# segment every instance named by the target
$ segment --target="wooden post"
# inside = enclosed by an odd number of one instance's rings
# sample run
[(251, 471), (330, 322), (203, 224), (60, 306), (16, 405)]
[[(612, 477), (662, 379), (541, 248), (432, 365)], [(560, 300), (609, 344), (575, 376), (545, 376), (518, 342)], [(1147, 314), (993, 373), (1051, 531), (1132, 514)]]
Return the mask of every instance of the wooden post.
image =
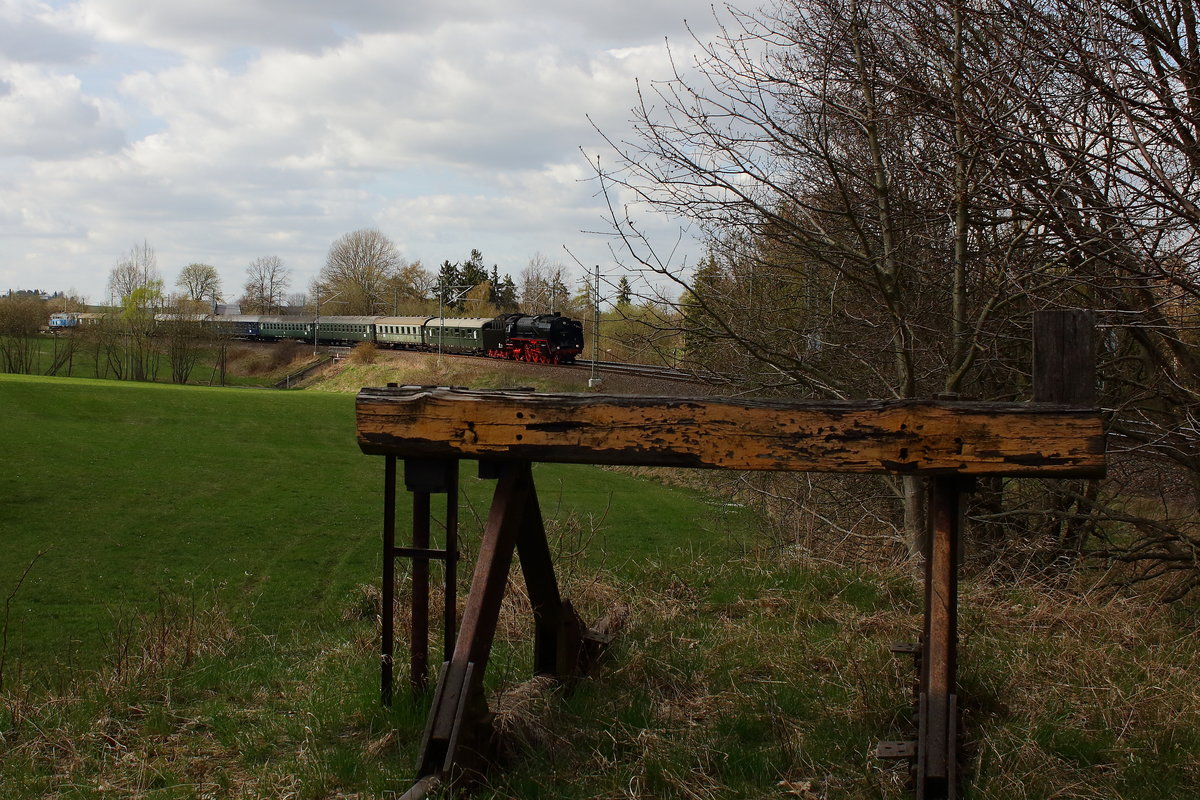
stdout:
[(573, 674), (577, 668), (584, 627), (570, 603), (562, 600), (536, 493), (531, 489), (522, 526), (517, 544), (517, 550), (534, 618), (533, 673), (561, 677)]
[(1037, 311), (1034, 315), (1033, 344), (1033, 377), (1035, 402), (1072, 406), (1091, 407), (1096, 405), (1096, 371), (1094, 345), (1095, 316), (1093, 311), (1084, 309)]

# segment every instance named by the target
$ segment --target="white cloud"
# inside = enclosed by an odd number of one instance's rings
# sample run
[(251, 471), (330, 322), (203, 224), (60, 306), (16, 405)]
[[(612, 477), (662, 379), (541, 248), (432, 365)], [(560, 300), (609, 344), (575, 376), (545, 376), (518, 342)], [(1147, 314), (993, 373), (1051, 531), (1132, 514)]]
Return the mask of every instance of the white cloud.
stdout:
[(483, 27), (528, 21), (559, 32), (561, 38), (585, 38), (601, 43), (641, 43), (685, 36), (684, 19), (705, 29), (711, 26), (710, 4), (693, 0), (640, 0), (636, 3), (607, 0), (502, 0), (442, 0), (438, 2), (398, 2), (383, 0), (342, 0), (334, 5), (326, 0), (219, 0), (149, 3), (144, 0), (81, 0), (73, 8), (100, 40), (148, 46), (186, 53), (195, 59), (241, 47), (316, 51), (357, 35), (402, 32), (419, 35), (442, 28), (448, 22), (468, 22)]
[(86, 32), (75, 14), (70, 10), (61, 10), (35, 0), (0, 0), (0, 60), (19, 63), (71, 63), (79, 61), (92, 53), (92, 45)]
[(37, 67), (15, 65), (1, 71), (5, 91), (0, 96), (0, 156), (27, 156), (35, 158), (61, 159), (98, 151), (116, 152), (124, 143), (124, 135), (113, 119), (114, 111), (110, 104), (85, 95), (81, 89), (80, 81), (73, 75), (59, 75), (45, 72)]
[(661, 39), (670, 33), (685, 60), (690, 47), (680, 33), (687, 13), (708, 14), (707, 6), (677, 0), (639, 3), (633, 16), (592, 0), (572, 5), (535, 0), (507, 3), (457, 1), (442, 4), (229, 0), (152, 4), (130, 0), (86, 0), (59, 10), (21, 0), (22, 16), (73, 36), (85, 28), (95, 37), (73, 52), (93, 54), (85, 64), (67, 64), (68, 47), (57, 63), (0, 65), (0, 154), (10, 156), (0, 174), (0, 232), (6, 235), (0, 279), (12, 285), (75, 286), (98, 297), (114, 258), (145, 237), (157, 248), (168, 279), (184, 264), (201, 259), (221, 267), (227, 287), (240, 285), (245, 264), (255, 256), (276, 252), (296, 270), (299, 287), (321, 266), (329, 243), (347, 230), (374, 224), (396, 239), (407, 256), (433, 264), (465, 257), (473, 247), (514, 275), (534, 251), (559, 252), (565, 243), (587, 263), (603, 258), (604, 241), (578, 232), (601, 227), (602, 206), (580, 151), (601, 145), (587, 118), (620, 135), (634, 101), (634, 78), (664, 77), (670, 68)]

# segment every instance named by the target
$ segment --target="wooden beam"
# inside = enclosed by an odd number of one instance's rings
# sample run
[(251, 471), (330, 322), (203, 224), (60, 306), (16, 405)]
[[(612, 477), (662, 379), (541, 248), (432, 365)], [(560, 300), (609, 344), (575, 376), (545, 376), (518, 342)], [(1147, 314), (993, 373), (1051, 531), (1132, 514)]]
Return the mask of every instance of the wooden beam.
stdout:
[(1105, 472), (1104, 439), (1101, 416), (1096, 410), (1050, 405), (908, 400), (886, 401), (800, 402), (698, 398), (655, 398), (578, 394), (547, 394), (410, 386), (362, 389), (357, 398), (357, 438), (363, 453), (411, 458), (457, 458), (759, 470), (1068, 477), (1100, 477)]

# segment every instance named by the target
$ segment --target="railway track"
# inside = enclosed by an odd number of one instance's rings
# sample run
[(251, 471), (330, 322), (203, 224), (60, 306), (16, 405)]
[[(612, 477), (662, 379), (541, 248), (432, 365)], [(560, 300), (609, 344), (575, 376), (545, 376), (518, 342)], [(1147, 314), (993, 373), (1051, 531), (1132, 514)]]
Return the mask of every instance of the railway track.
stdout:
[[(500, 361), (496, 363), (521, 364), (528, 363), (534, 366), (572, 370), (591, 370), (594, 366), (597, 371), (603, 373), (616, 373), (651, 378), (661, 380), (696, 383), (701, 381), (701, 377), (694, 373), (674, 368), (655, 365), (633, 364), (623, 362), (595, 361), (578, 359), (572, 364), (537, 364), (532, 362), (510, 361)], [(480, 355), (446, 353), (443, 357), (454, 358), (481, 358), (491, 361), (497, 361)]]
[(619, 362), (576, 360), (573, 368), (590, 370), (594, 367), (599, 372), (616, 373), (634, 375), (662, 380), (686, 382), (697, 382), (699, 378), (694, 374), (686, 371), (664, 366), (633, 364)]

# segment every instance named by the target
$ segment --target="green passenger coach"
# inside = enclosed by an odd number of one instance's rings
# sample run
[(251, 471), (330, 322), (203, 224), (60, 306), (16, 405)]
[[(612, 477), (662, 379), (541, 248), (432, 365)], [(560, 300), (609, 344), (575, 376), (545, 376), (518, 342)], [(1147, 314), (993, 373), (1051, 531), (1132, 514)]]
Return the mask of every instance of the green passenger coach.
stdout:
[(423, 328), (424, 334), (424, 345), (429, 348), (450, 351), (486, 353), (503, 347), (505, 333), (502, 323), (495, 318), (444, 318), (436, 317), (427, 320)]
[(438, 319), (425, 316), (412, 316), (408, 317), (383, 317), (375, 319), (375, 335), (377, 344), (395, 347), (402, 347), (421, 348), (424, 344), (422, 331), (426, 323), (432, 319)]
[(376, 317), (362, 316), (331, 316), (329, 317), (319, 317), (315, 319), (316, 336), (317, 342), (352, 343), (374, 341)]
[(262, 316), (259, 320), (259, 334), (260, 338), (271, 340), (290, 339), (311, 340), (312, 336), (313, 323), (311, 318), (294, 316)]

